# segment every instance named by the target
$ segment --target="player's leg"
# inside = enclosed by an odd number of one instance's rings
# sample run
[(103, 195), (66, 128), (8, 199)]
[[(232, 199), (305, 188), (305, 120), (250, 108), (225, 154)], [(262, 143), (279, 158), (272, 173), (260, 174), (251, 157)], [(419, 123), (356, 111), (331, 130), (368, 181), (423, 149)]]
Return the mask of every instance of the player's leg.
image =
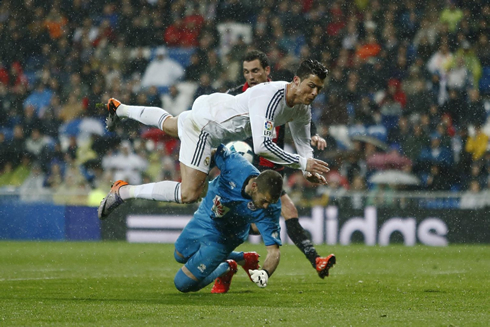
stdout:
[[(225, 261), (229, 251), (226, 246), (219, 244), (207, 245), (201, 243), (199, 250), (189, 258), (185, 265), (178, 271), (174, 279), (174, 283), (177, 289), (182, 292), (195, 292), (207, 286), (217, 278), (221, 276), (230, 274), (232, 277), (236, 271), (236, 262), (229, 260)], [(231, 277), (229, 281), (231, 283)]]
[(299, 222), (297, 209), (288, 195), (285, 192), (281, 197), (281, 214), (285, 220), (288, 236), (294, 243), (305, 255), (312, 265), (317, 271), (320, 277), (323, 278), (328, 275), (328, 271), (335, 263), (335, 256), (331, 255), (325, 258), (319, 256), (312, 242), (307, 235), (304, 229)]
[(167, 134), (174, 137), (178, 137), (177, 121), (177, 117), (174, 117), (163, 109), (158, 107), (126, 105), (111, 97), (108, 101), (107, 107), (109, 111), (109, 116), (106, 121), (107, 127), (109, 130), (113, 130), (119, 119), (124, 118), (129, 118), (137, 121), (149, 126), (153, 126), (162, 130)]
[[(196, 130), (192, 115), (188, 112), (179, 115), (178, 124), (179, 138), (181, 142), (179, 153), (180, 169), (182, 182), (165, 181), (137, 186), (126, 186), (121, 189), (121, 196), (123, 200), (134, 198), (147, 199), (161, 201), (183, 203), (192, 203), (197, 201), (200, 197), (205, 184), (210, 167), (211, 159), (211, 146), (208, 133), (204, 131), (200, 131)], [(169, 126), (175, 121), (171, 120), (165, 126)]]
[(130, 199), (144, 199), (157, 201), (181, 203), (191, 203), (195, 202), (199, 199), (205, 184), (207, 178), (207, 174), (203, 172), (187, 166), (182, 163), (180, 165), (182, 181), (181, 182), (167, 181), (137, 185), (126, 185), (120, 188), (119, 193), (120, 196), (123, 201)]
[(129, 199), (144, 199), (158, 201), (181, 203), (192, 203), (198, 201), (206, 184), (207, 176), (210, 168), (211, 160), (211, 146), (209, 138), (209, 134), (204, 131), (196, 131), (190, 114), (187, 112), (179, 115), (178, 124), (179, 138), (181, 141), (179, 156), (182, 182), (168, 181), (138, 185), (129, 185), (125, 182), (122, 182), (126, 185), (111, 190), (106, 198), (103, 199), (99, 208), (99, 218), (104, 219), (123, 202)]

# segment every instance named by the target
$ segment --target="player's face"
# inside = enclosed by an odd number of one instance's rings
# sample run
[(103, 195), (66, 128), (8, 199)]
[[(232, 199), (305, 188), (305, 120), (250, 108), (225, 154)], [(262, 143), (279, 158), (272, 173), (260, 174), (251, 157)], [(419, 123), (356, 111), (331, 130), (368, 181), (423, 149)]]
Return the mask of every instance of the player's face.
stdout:
[(250, 87), (267, 81), (268, 76), (270, 72), (270, 67), (268, 66), (265, 68), (262, 67), (259, 60), (258, 59), (251, 61), (243, 61), (243, 71), (244, 77), (247, 83)]
[(259, 192), (257, 188), (256, 188), (254, 193), (252, 195), (252, 200), (254, 204), (255, 207), (259, 209), (266, 209), (270, 204), (277, 203), (277, 200), (272, 199), (271, 195), (269, 193), (265, 193)]
[(302, 80), (299, 79), (299, 77), (295, 76), (295, 81), (299, 82), (297, 91), (297, 95), (303, 104), (310, 105), (322, 89), (324, 84), (324, 80), (320, 79), (318, 76), (310, 74), (309, 77)]

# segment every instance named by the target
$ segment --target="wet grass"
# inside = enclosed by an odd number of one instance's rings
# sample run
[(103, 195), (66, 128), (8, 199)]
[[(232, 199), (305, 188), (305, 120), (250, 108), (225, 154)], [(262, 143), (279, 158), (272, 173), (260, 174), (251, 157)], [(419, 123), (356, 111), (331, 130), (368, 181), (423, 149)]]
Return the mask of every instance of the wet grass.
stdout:
[[(444, 248), (391, 246), (387, 247), (347, 246), (317, 246), (321, 254), (336, 253), (338, 259), (330, 277), (321, 280), (301, 253), (293, 246), (283, 246), (280, 266), (264, 290), (249, 281), (243, 269), (235, 276), (229, 293), (218, 295), (210, 294), (211, 285), (197, 293), (181, 294), (174, 287), (173, 278), (180, 265), (173, 260), (173, 245), (151, 244), (129, 244), (120, 242), (81, 243), (21, 242), (0, 242), (0, 326), (140, 326), (144, 325), (165, 326), (416, 326), (488, 326), (490, 319), (490, 246), (451, 246)], [(265, 250), (262, 246), (246, 244), (239, 249), (257, 251), (265, 257)]]

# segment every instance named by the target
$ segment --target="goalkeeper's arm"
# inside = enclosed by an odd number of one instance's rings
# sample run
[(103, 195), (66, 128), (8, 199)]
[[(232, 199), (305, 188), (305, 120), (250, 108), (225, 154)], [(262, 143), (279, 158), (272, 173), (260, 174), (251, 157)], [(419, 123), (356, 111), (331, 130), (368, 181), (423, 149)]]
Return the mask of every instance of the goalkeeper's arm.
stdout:
[(279, 263), (280, 259), (280, 249), (278, 245), (274, 244), (275, 245), (270, 245), (266, 247), (267, 251), (267, 255), (261, 269), (266, 270), (269, 276), (270, 277), (276, 269)]
[(266, 287), (268, 283), (268, 279), (276, 269), (279, 263), (280, 259), (280, 252), (279, 247), (276, 243), (275, 245), (271, 245), (266, 247), (268, 252), (262, 268), (255, 270), (249, 270), (252, 281), (256, 283), (260, 287)]

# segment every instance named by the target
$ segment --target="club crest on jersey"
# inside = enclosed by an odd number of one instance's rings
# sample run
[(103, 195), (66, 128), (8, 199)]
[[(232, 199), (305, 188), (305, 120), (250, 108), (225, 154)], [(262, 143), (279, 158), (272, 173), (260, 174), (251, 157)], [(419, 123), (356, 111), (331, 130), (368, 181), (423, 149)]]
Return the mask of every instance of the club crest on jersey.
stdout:
[(247, 208), (252, 211), (255, 211), (257, 209), (253, 203), (254, 202), (250, 202), (247, 204)]
[(268, 137), (272, 137), (273, 135), (274, 126), (272, 121), (267, 120), (266, 122), (265, 120), (263, 135)]
[(206, 157), (204, 163), (206, 166), (209, 166), (210, 160), (210, 158), (208, 157)]
[(214, 213), (217, 218), (221, 218), (222, 217), (228, 213), (230, 209), (222, 204), (221, 199), (222, 198), (218, 195), (217, 194), (213, 200), (213, 206), (211, 209)]

